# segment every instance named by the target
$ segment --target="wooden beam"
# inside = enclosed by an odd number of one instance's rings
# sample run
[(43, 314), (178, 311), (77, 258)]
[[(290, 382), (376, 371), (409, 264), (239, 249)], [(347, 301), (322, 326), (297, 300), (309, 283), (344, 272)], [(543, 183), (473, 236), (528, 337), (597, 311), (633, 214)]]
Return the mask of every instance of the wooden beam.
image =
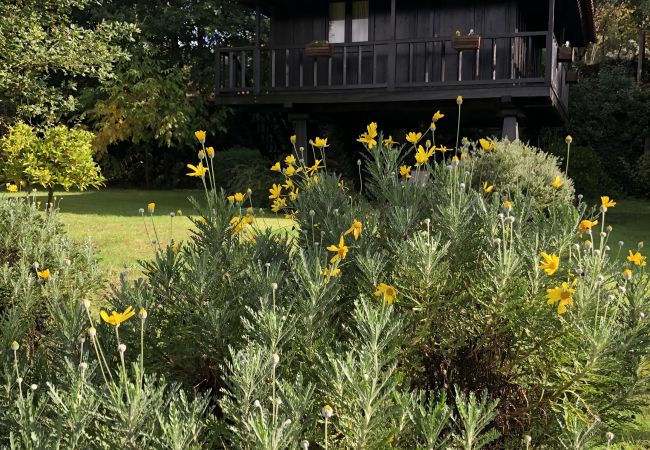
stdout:
[(396, 0), (391, 0), (390, 7), (390, 20), (389, 25), (391, 40), (394, 41), (389, 44), (388, 52), (387, 71), (387, 81), (388, 89), (390, 90), (394, 89), (395, 85), (396, 59)]
[(261, 63), (260, 40), (261, 27), (260, 24), (260, 9), (259, 2), (257, 0), (255, 10), (255, 45), (253, 53), (253, 90), (255, 94), (259, 94), (261, 90)]
[(553, 35), (554, 37), (555, 15), (555, 0), (548, 0), (548, 21), (547, 25), (546, 48), (546, 82), (550, 85), (552, 81), (552, 74), (554, 73), (554, 69), (553, 64), (554, 60), (553, 55), (555, 51), (553, 47), (554, 43)]

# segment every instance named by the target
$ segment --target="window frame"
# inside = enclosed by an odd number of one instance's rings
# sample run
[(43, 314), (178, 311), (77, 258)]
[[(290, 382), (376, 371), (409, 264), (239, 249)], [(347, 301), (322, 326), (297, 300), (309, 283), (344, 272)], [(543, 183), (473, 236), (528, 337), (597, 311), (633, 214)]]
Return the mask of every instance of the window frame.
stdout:
[[(373, 40), (374, 30), (372, 16), (372, 5), (370, 0), (330, 0), (327, 4), (326, 36), (328, 40), (331, 20), (329, 4), (336, 2), (344, 2), (345, 5), (344, 41), (339, 43), (345, 44), (370, 42)], [(368, 1), (368, 15), (367, 19), (368, 27), (367, 40), (363, 41), (352, 41), (352, 17), (353, 7), (352, 5), (354, 1)]]

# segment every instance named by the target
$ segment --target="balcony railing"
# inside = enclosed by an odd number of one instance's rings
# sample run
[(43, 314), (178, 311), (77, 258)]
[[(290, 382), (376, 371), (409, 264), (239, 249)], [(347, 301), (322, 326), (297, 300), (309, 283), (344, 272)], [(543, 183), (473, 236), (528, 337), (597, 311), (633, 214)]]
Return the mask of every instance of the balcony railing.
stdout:
[(278, 91), (328, 90), (332, 89), (401, 88), (432, 86), (506, 83), (511, 84), (530, 84), (547, 82), (556, 73), (547, 73), (549, 60), (546, 50), (548, 40), (547, 31), (504, 34), (481, 35), (481, 45), (479, 50), (456, 51), (452, 46), (452, 37), (332, 44), (332, 57), (306, 57), (304, 46), (260, 47), (251, 46), (217, 49), (217, 91), (221, 93), (244, 94), (263, 94)]

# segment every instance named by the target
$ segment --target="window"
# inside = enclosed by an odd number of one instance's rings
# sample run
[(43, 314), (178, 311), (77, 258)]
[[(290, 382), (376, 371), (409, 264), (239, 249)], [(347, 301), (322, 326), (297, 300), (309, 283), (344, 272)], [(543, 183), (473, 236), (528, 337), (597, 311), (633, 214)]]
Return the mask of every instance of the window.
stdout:
[(346, 6), (345, 2), (341, 1), (339, 2), (331, 2), (329, 6), (329, 37), (328, 39), (330, 43), (341, 43), (345, 42), (345, 12)]
[(352, 31), (351, 42), (357, 42), (368, 41), (369, 37), (369, 2), (367, 0), (363, 1), (352, 1)]
[(355, 0), (353, 1), (340, 1), (330, 2), (329, 7), (329, 33), (328, 40), (332, 43), (355, 42), (363, 42), (369, 40), (369, 0)]

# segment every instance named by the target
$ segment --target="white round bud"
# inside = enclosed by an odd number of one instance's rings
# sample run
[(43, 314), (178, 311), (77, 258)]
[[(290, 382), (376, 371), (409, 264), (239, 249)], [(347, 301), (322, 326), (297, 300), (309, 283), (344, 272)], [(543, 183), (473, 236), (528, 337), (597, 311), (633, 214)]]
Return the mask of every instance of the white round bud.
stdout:
[(501, 239), (499, 238), (495, 238), (493, 241), (494, 245), (498, 245), (496, 246), (500, 245), (501, 241)]
[(92, 327), (88, 328), (88, 333), (90, 337), (94, 337), (96, 334), (96, 330), (95, 328), (91, 326)]
[(460, 183), (460, 187), (461, 189), (465, 189), (466, 185), (465, 183)]
[(503, 221), (505, 216), (504, 215), (503, 213), (499, 213), (498, 216), (499, 219)]
[(36, 384), (31, 384), (30, 386), (30, 390), (35, 391), (38, 389), (38, 385)]
[(607, 236), (607, 233), (603, 231), (603, 232), (600, 233), (600, 235), (603, 239), (604, 238)]
[(624, 241), (620, 240), (622, 241), (618, 241), (618, 244), (621, 248), (624, 244)]
[(276, 283), (271, 283), (271, 287), (273, 291), (276, 291), (278, 288), (278, 284)]
[(332, 417), (334, 412), (333, 408), (329, 405), (325, 405), (322, 409), (322, 414), (324, 418), (330, 418)]
[(17, 380), (16, 380), (18, 384), (22, 384), (23, 380), (23, 378), (22, 377), (18, 377)]
[(614, 438), (614, 434), (613, 433), (608, 431), (605, 436), (607, 440), (608, 443), (610, 443), (612, 442)]
[(308, 440), (302, 440), (300, 445), (301, 445), (302, 450), (308, 450), (309, 446), (310, 445)]
[(512, 224), (515, 222), (515, 217), (513, 216), (508, 216), (507, 220)]
[(88, 363), (84, 362), (82, 362), (79, 364), (79, 368), (83, 371), (87, 370), (88, 368)]
[(275, 353), (271, 355), (271, 364), (272, 362), (273, 366), (277, 366), (278, 365), (280, 361), (280, 357), (279, 354)]
[(524, 440), (526, 444), (530, 444), (532, 441), (532, 437), (529, 435), (525, 435), (524, 438)]
[(120, 353), (124, 353), (126, 349), (126, 345), (124, 344), (119, 344), (118, 347), (118, 352)]
[(309, 213), (310, 217), (314, 217), (315, 216), (315, 212), (313, 209), (309, 211)]
[(602, 213), (606, 213), (608, 210), (609, 209), (605, 206), (601, 206), (600, 210)]
[(282, 427), (286, 427), (290, 426), (292, 422), (291, 419), (286, 419), (288, 420), (285, 420), (282, 426)]
[(577, 196), (578, 200), (582, 200), (583, 199), (583, 195), (581, 194), (580, 194)]
[(361, 159), (358, 159), (357, 161), (357, 165), (360, 166), (362, 165), (362, 163)]
[(83, 300), (82, 304), (85, 309), (88, 310), (90, 309), (90, 301), (86, 299), (84, 300)]
[(139, 208), (138, 211), (141, 215), (143, 215), (145, 210), (143, 209), (145, 208)]
[(613, 229), (614, 228), (610, 225), (608, 225), (607, 228), (606, 227), (608, 233), (611, 233)]
[(639, 315), (639, 316), (642, 321), (645, 317), (645, 313), (641, 312)]
[(430, 224), (431, 220), (430, 218), (426, 218), (424, 221), (424, 222), (428, 227)]
[(600, 283), (604, 282), (604, 278), (603, 275), (598, 275), (597, 277), (597, 281)]
[(607, 296), (607, 300), (610, 302), (614, 301), (615, 298), (614, 295), (610, 294)]
[(256, 408), (261, 408), (261, 404), (259, 400), (255, 400), (253, 403), (253, 406)]
[(644, 243), (645, 242), (642, 241), (638, 242), (637, 247), (639, 250), (643, 248), (644, 247)]
[(594, 250), (594, 254), (599, 257), (601, 255), (601, 251), (599, 249), (595, 249), (597, 250)]

